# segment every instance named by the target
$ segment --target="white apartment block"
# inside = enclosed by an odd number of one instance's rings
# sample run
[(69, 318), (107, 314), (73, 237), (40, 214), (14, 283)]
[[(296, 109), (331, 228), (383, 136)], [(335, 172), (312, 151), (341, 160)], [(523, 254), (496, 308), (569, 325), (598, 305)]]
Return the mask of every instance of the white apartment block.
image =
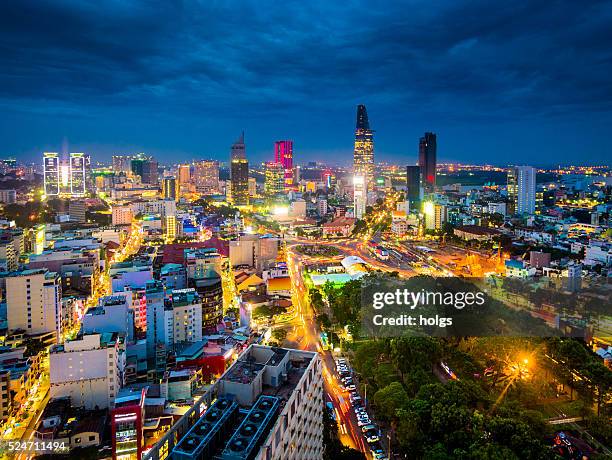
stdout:
[(125, 353), (123, 340), (119, 334), (115, 333), (85, 334), (74, 340), (68, 341), (63, 344), (53, 346), (50, 351), (50, 398), (70, 397), (72, 406), (93, 409), (97, 407), (101, 409), (113, 407), (115, 398), (122, 385), (125, 366)]
[(23, 330), (28, 334), (36, 334), (55, 331), (59, 339), (61, 332), (61, 280), (58, 274), (44, 269), (35, 269), (12, 273), (5, 278), (6, 286), (7, 320), (9, 330)]
[[(199, 458), (275, 460), (320, 460), (323, 455), (323, 427), (322, 423), (323, 389), (321, 361), (317, 352), (251, 345), (223, 375), (207, 396), (214, 402), (201, 417), (195, 417), (187, 432), (174, 447), (171, 433), (162, 438), (146, 456), (147, 460), (158, 460), (173, 447), (171, 455), (174, 460), (189, 460)], [(211, 430), (223, 435), (210, 436)], [(240, 409), (244, 415), (238, 416)]]

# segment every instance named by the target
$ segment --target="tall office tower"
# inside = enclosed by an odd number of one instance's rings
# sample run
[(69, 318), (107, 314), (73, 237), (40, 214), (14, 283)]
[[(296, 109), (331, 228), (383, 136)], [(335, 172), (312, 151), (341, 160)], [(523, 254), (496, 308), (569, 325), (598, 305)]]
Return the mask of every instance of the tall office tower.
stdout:
[(44, 179), (44, 187), (45, 195), (50, 196), (60, 195), (60, 160), (58, 152), (45, 152), (43, 155)]
[(152, 158), (143, 164), (142, 178), (141, 179), (143, 183), (153, 185), (158, 185), (159, 181), (158, 166), (158, 162)]
[(415, 209), (417, 208), (421, 198), (421, 193), (422, 183), (421, 170), (419, 166), (407, 166), (406, 183), (406, 200), (409, 204), (409, 210)]
[(289, 140), (275, 141), (275, 162), (281, 164), (284, 169), (284, 185), (285, 189), (292, 189), (294, 185), (293, 162), (293, 141)]
[(177, 181), (175, 177), (164, 177), (162, 183), (162, 195), (164, 199), (171, 199), (175, 201), (179, 200), (179, 190), (180, 186)]
[(244, 206), (249, 204), (248, 177), (248, 161), (246, 158), (244, 138), (244, 133), (242, 133), (239, 139), (232, 145), (231, 150), (230, 181), (230, 197), (229, 201), (236, 206)]
[(422, 180), (425, 193), (433, 193), (436, 183), (437, 148), (437, 141), (435, 133), (427, 132), (419, 139), (419, 153), (418, 164), (421, 169)]
[(84, 196), (86, 192), (87, 173), (86, 170), (86, 157), (84, 153), (70, 153), (69, 157), (70, 175), (70, 194), (73, 196)]
[(147, 184), (156, 185), (159, 183), (158, 172), (158, 164), (156, 160), (151, 157), (146, 156), (142, 154), (139, 154), (131, 160), (131, 170), (133, 174), (140, 176), (142, 184)]
[(519, 166), (516, 168), (517, 182), (517, 193), (516, 210), (517, 214), (535, 214), (536, 196), (536, 169), (530, 166)]
[(282, 164), (278, 162), (267, 162), (265, 165), (265, 172), (264, 193), (267, 199), (271, 199), (275, 198), (284, 193), (285, 181), (285, 170)]
[(365, 180), (366, 192), (373, 187), (374, 175), (374, 153), (373, 132), (370, 128), (368, 117), (365, 105), (358, 105), (357, 110), (356, 129), (355, 133), (354, 154), (354, 174), (357, 176), (363, 176)]
[(209, 194), (214, 194), (219, 193), (219, 162), (215, 160), (203, 160), (194, 163), (193, 178), (196, 188), (200, 193)]
[(114, 155), (112, 158), (112, 169), (115, 174), (123, 173), (128, 174), (131, 170), (131, 166), (132, 156), (124, 155)]
[(9, 330), (22, 330), (31, 335), (49, 332), (56, 332), (58, 340), (61, 335), (62, 306), (61, 299), (61, 279), (59, 274), (43, 268), (11, 273), (6, 279), (6, 287), (7, 321)]
[(366, 208), (367, 192), (366, 194), (367, 187), (366, 180), (363, 175), (356, 175), (353, 177), (354, 191), (354, 215), (356, 219), (362, 219), (365, 214)]
[(514, 215), (517, 211), (517, 206), (516, 208), (517, 200), (517, 192), (518, 182), (517, 171), (515, 167), (511, 167), (507, 173), (507, 190), (508, 204), (507, 209), (508, 215)]
[(180, 185), (187, 186), (190, 184), (191, 180), (191, 168), (189, 164), (181, 164), (178, 168), (178, 181)]

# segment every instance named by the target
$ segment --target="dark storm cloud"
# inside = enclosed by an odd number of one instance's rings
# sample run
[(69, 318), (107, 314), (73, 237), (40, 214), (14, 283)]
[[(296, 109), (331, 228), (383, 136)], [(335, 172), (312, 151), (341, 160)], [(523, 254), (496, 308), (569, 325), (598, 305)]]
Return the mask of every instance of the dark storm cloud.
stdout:
[(329, 2), (215, 1), (104, 2), (58, 1), (3, 2), (0, 17), (0, 111), (5, 112), (62, 114), (66, 116), (108, 116), (119, 110), (131, 113), (156, 111), (157, 116), (179, 117), (191, 114), (254, 117), (296, 114), (313, 117), (362, 101), (376, 105), (391, 118), (416, 111), (449, 120), (482, 119), (517, 120), (542, 117), (570, 117), (607, 111), (612, 108), (612, 11), (611, 2), (566, 2), (416, 1), (377, 3), (370, 1)]

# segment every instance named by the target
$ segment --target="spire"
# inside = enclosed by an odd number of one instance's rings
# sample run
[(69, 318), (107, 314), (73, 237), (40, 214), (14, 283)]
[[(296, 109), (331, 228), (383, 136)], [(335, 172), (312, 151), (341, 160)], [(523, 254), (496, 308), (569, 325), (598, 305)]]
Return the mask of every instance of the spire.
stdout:
[(356, 128), (357, 130), (361, 129), (368, 130), (370, 129), (367, 112), (365, 105), (361, 104), (357, 106), (357, 111)]
[(234, 143), (237, 144), (244, 144), (244, 131), (242, 131), (240, 136), (236, 142)]

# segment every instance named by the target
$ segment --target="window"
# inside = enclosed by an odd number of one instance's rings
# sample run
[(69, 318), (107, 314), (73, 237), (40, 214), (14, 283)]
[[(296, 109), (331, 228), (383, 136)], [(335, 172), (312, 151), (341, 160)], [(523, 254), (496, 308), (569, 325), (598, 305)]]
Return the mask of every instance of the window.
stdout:
[(93, 436), (89, 436), (88, 440), (91, 441), (95, 441), (96, 438), (95, 435), (91, 435)]

